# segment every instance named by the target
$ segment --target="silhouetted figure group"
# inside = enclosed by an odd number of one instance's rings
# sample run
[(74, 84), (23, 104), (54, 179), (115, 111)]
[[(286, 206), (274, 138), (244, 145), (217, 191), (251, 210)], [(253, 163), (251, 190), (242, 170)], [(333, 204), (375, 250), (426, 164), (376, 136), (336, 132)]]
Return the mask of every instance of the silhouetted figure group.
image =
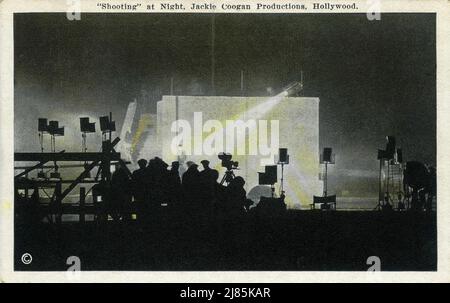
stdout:
[[(201, 219), (210, 218), (216, 215), (239, 216), (246, 214), (252, 202), (246, 196), (246, 192), (244, 188), (245, 182), (242, 177), (235, 177), (226, 187), (218, 182), (219, 174), (217, 170), (210, 168), (208, 159), (201, 161), (201, 171), (197, 164), (191, 161), (186, 162), (187, 169), (180, 178), (180, 165), (178, 161), (172, 162), (170, 168), (159, 156), (147, 161), (143, 159), (138, 161), (139, 168), (133, 172), (130, 180), (121, 168), (117, 168), (112, 176), (112, 209), (118, 211), (122, 209), (119, 205), (131, 202), (131, 193), (137, 206), (137, 212), (138, 220), (143, 221), (157, 213), (162, 207), (166, 207), (178, 214)], [(121, 203), (117, 203), (120, 199)]]
[(116, 165), (113, 173), (111, 177), (111, 184), (109, 204), (109, 214), (114, 220), (118, 220), (122, 217), (122, 220), (127, 220), (131, 219), (131, 214), (127, 205), (131, 200), (132, 192), (130, 186), (130, 180), (126, 172), (120, 165)]
[(425, 210), (431, 212), (433, 209), (433, 200), (436, 196), (436, 169), (432, 166), (427, 166), (422, 163), (415, 161), (410, 161), (406, 163), (406, 168), (404, 171), (404, 176), (403, 180), (404, 186), (404, 191), (411, 200), (411, 210), (416, 211), (420, 211)]

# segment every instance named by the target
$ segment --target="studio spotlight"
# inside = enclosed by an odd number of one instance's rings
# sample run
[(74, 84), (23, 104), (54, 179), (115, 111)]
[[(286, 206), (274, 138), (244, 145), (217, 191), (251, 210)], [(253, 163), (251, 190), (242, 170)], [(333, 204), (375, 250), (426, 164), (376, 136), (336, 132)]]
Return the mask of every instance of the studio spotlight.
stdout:
[(289, 158), (288, 149), (286, 148), (279, 148), (279, 155), (277, 165), (281, 165), (281, 171), (280, 190), (280, 196), (283, 196), (284, 194), (284, 165), (289, 164)]
[(277, 181), (277, 165), (267, 165), (269, 166), (265, 166), (265, 172), (258, 172), (258, 177), (259, 185), (270, 185), (271, 187), (272, 199), (274, 196), (274, 192), (275, 190), (274, 185)]
[(275, 165), (267, 165), (269, 166), (265, 166), (265, 172), (260, 172), (258, 173), (259, 177), (259, 185), (274, 185), (277, 181), (277, 166)]
[(46, 133), (50, 134), (51, 138), (51, 151), (54, 152), (56, 151), (56, 141), (55, 137), (58, 136), (64, 136), (64, 127), (59, 127), (59, 122), (55, 120), (49, 121), (47, 126), (47, 119), (42, 118), (38, 118), (38, 128), (40, 137), (41, 149), (42, 153), (43, 151), (43, 134)]
[(286, 148), (279, 148), (279, 155), (278, 164), (289, 164), (289, 160), (288, 149)]
[(109, 117), (107, 116), (104, 116), (100, 117), (100, 128), (103, 133), (106, 132), (111, 132), (116, 130), (115, 125), (115, 121), (111, 121)]
[(48, 129), (47, 131), (53, 136), (64, 136), (64, 127), (59, 127), (59, 122), (54, 120), (50, 121), (49, 120)]
[(327, 189), (328, 181), (328, 164), (335, 164), (334, 160), (334, 156), (332, 153), (332, 148), (330, 147), (325, 147), (321, 156), (320, 162), (325, 165), (325, 170), (324, 177), (323, 182), (324, 180), (324, 186), (323, 197), (327, 197), (328, 195)]
[(332, 153), (332, 148), (328, 147), (325, 147), (323, 150), (322, 156), (321, 163), (330, 164), (334, 164), (334, 155)]
[(80, 128), (81, 132), (86, 133), (94, 133), (95, 131), (95, 122), (91, 122), (89, 121), (89, 117), (81, 117), (80, 120)]
[(44, 133), (42, 132), (47, 132), (48, 130), (48, 126), (47, 119), (45, 118), (38, 118), (38, 131)]
[(283, 88), (282, 92), (278, 95), (287, 97), (291, 96), (295, 96), (303, 90), (303, 83), (301, 82), (293, 82)]
[(323, 162), (331, 162), (331, 157), (332, 149), (330, 148), (324, 148), (323, 153)]
[[(111, 146), (112, 134), (112, 132), (116, 130), (115, 123), (115, 121), (112, 121), (112, 113), (110, 112), (109, 116), (102, 116), (99, 118), (100, 124), (100, 129), (102, 133), (102, 150), (105, 151), (109, 151)], [(107, 136), (109, 133), (109, 139)]]

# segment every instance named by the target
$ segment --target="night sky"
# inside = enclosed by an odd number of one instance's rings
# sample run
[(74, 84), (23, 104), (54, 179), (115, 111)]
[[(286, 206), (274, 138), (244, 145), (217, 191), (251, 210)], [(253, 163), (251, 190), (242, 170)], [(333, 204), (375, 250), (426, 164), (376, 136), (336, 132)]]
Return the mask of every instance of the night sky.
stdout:
[[(365, 14), (313, 14), (303, 15), (259, 14), (217, 14), (215, 18), (215, 47), (216, 59), (215, 95), (240, 95), (240, 72), (244, 70), (245, 94), (249, 96), (265, 96), (269, 86), (276, 92), (289, 83), (300, 79), (301, 69), (304, 74), (305, 89), (303, 96), (320, 97), (320, 147), (331, 146), (336, 156), (336, 164), (330, 174), (330, 186), (335, 186), (337, 190), (350, 190), (354, 195), (378, 192), (374, 186), (378, 171), (377, 148), (384, 148), (386, 135), (396, 135), (398, 145), (402, 147), (406, 160), (416, 160), (430, 164), (436, 164), (436, 101), (435, 14), (382, 14), (381, 21), (368, 21)], [(15, 151), (38, 151), (37, 117), (46, 117), (60, 120), (62, 124), (74, 128), (73, 132), (78, 134), (78, 117), (85, 115), (96, 117), (112, 111), (120, 128), (128, 103), (137, 98), (148, 101), (148, 111), (156, 112), (156, 102), (162, 94), (169, 94), (170, 78), (174, 78), (175, 95), (211, 94), (211, 14), (81, 14), (81, 21), (68, 21), (64, 14), (15, 14)], [(80, 147), (81, 142), (64, 142), (60, 148)]]

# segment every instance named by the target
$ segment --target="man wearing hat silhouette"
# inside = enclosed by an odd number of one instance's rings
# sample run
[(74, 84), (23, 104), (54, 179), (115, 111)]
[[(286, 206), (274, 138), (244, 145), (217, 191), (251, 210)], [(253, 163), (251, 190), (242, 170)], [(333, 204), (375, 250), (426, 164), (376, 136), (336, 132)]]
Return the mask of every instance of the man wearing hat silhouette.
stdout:
[(180, 166), (178, 161), (173, 161), (171, 164), (171, 169), (170, 169), (168, 174), (169, 178), (169, 183), (168, 181), (169, 188), (170, 206), (175, 206), (175, 207), (180, 205), (182, 198), (182, 192), (181, 181), (179, 173), (179, 168)]
[(137, 206), (138, 216), (138, 220), (141, 220), (143, 215), (143, 204), (145, 203), (147, 191), (147, 173), (146, 168), (147, 164), (147, 160), (141, 159), (137, 162), (140, 168), (132, 172), (132, 183), (133, 195), (135, 199), (135, 202)]
[(213, 202), (215, 198), (216, 184), (218, 171), (214, 170), (209, 167), (210, 162), (207, 160), (202, 160), (201, 163), (204, 169), (199, 173), (200, 181), (200, 200), (201, 206), (207, 213), (210, 209)]
[(188, 209), (193, 209), (195, 206), (199, 196), (199, 186), (200, 188), (198, 165), (191, 161), (189, 161), (185, 164), (187, 164), (188, 168), (182, 176), (182, 185), (184, 197), (185, 207)]

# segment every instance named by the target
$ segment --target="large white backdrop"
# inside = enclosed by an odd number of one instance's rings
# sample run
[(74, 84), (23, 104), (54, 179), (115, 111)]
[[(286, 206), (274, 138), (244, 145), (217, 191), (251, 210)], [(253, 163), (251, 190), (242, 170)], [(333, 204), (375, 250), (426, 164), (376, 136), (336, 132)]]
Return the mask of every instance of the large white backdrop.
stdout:
[[(324, 186), (319, 179), (320, 168), (319, 157), (319, 99), (306, 97), (246, 97), (164, 96), (157, 106), (157, 137), (154, 141), (161, 150), (160, 156), (168, 163), (176, 160), (196, 162), (201, 168), (200, 161), (204, 159), (209, 160), (212, 168), (218, 169), (222, 177), (225, 170), (217, 156), (220, 151), (230, 152), (233, 156), (232, 161), (239, 161), (239, 170), (235, 170), (235, 174), (243, 177), (246, 181), (246, 190), (254, 195), (258, 181), (258, 172), (264, 172), (264, 165), (275, 164), (278, 158), (278, 147), (288, 148), (291, 163), (284, 166), (284, 186), (288, 208), (307, 208), (312, 201), (314, 195), (321, 195)], [(278, 166), (278, 182), (275, 186), (278, 195), (281, 175), (281, 166)], [(266, 195), (271, 191), (265, 189)]]

